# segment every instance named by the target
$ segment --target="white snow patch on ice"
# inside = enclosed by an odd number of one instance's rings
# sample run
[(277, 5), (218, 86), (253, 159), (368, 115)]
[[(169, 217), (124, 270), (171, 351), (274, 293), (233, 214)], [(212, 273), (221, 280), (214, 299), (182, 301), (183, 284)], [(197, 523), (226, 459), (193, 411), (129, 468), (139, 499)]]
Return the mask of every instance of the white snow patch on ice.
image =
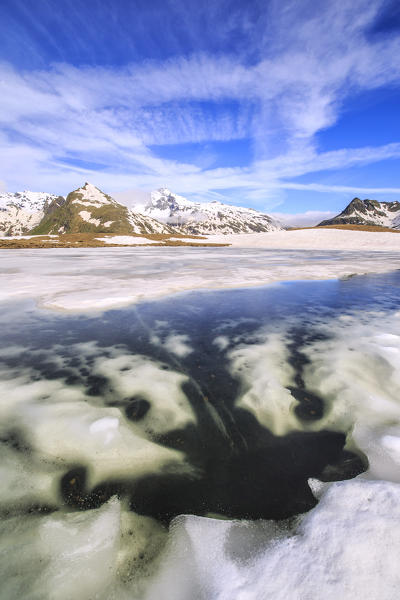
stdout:
[(222, 351), (226, 349), (229, 345), (229, 341), (228, 337), (222, 335), (215, 337), (212, 343), (213, 343), (213, 345), (217, 346), (218, 349)]
[(115, 434), (115, 430), (119, 428), (119, 419), (117, 418), (104, 417), (95, 421), (90, 425), (89, 429), (91, 434), (97, 434), (99, 433), (104, 434), (105, 439), (104, 443), (107, 444), (112, 440)]
[(107, 378), (113, 389), (113, 397), (117, 394), (123, 399), (139, 395), (147, 399), (151, 405), (151, 409), (135, 427), (137, 432), (142, 431), (161, 434), (171, 430), (181, 428), (196, 422), (196, 418), (186, 396), (182, 390), (182, 386), (187, 380), (187, 376), (176, 372), (163, 370), (160, 364), (138, 355), (125, 354), (121, 352), (115, 352), (115, 357), (111, 358), (100, 357), (96, 360), (92, 374)]
[(293, 385), (295, 372), (288, 359), (289, 355), (284, 336), (272, 332), (266, 340), (258, 344), (244, 345), (231, 351), (229, 355), (231, 362), (231, 371), (234, 376), (240, 379), (242, 389), (236, 405), (253, 413), (261, 423), (276, 435), (285, 435), (291, 430), (300, 428), (298, 420), (292, 410), (298, 404), (287, 387)]
[(187, 335), (177, 334), (169, 334), (163, 342), (156, 336), (153, 338), (155, 342), (163, 346), (170, 352), (181, 358), (188, 356), (189, 354), (193, 352), (193, 348), (188, 344), (189, 338)]
[[(0, 370), (0, 394), (5, 400), (0, 405), (0, 423), (15, 424), (19, 430), (30, 431), (30, 442), (35, 450), (37, 470), (40, 476), (30, 491), (31, 503), (55, 504), (58, 493), (54, 480), (66, 464), (89, 464), (88, 489), (107, 479), (111, 479), (146, 475), (170, 465), (185, 472), (190, 468), (185, 462), (185, 456), (180, 452), (160, 445), (152, 441), (150, 432), (164, 432), (196, 420), (180, 385), (186, 378), (179, 373), (166, 372), (158, 365), (139, 357), (119, 355), (115, 349), (115, 358), (99, 358), (94, 362), (93, 375), (109, 376), (114, 388), (113, 397), (120, 395), (121, 401), (136, 393), (144, 394), (157, 409), (152, 414), (152, 410), (135, 428), (125, 417), (120, 408), (90, 404), (81, 386), (65, 386), (63, 379), (37, 380), (37, 371), (30, 369)], [(88, 356), (94, 358), (99, 350), (87, 346)], [(129, 369), (118, 378), (121, 366)], [(21, 495), (18, 491), (19, 482), (15, 490), (6, 493)], [(76, 355), (80, 356), (81, 347), (77, 344)], [(48, 360), (52, 359), (53, 352), (49, 349)], [(22, 477), (25, 469), (16, 472)], [(53, 474), (53, 482), (46, 475)]]

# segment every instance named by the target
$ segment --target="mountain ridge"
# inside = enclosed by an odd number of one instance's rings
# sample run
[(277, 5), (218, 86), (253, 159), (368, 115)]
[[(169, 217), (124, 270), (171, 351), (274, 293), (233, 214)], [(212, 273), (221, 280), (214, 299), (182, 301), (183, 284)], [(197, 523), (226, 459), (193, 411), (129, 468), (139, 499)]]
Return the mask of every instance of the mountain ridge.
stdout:
[[(152, 192), (150, 201), (144, 205), (137, 205), (130, 209), (87, 181), (83, 186), (69, 193), (67, 197), (31, 192), (2, 194), (8, 198), (7, 218), (3, 219), (4, 225), (1, 230), (1, 211), (0, 215), (0, 233), (6, 236), (28, 234), (36, 235), (72, 233), (101, 233), (130, 234), (175, 234), (198, 235), (217, 233), (224, 234), (262, 232), (281, 230), (282, 226), (270, 216), (259, 212), (254, 209), (223, 204), (219, 202), (199, 203), (193, 202), (172, 192), (167, 188), (160, 188)], [(25, 202), (31, 212), (24, 219), (22, 227), (15, 217), (16, 211), (22, 209), (14, 207), (24, 194)]]
[(146, 204), (138, 205), (132, 209), (150, 216), (175, 228), (181, 233), (199, 235), (218, 233), (223, 233), (227, 234), (277, 231), (282, 229), (281, 225), (271, 217), (254, 209), (224, 204), (217, 201), (206, 203), (193, 202), (175, 193), (164, 187), (152, 192), (150, 201)]
[(400, 229), (400, 202), (396, 201), (390, 202), (379, 202), (375, 200), (366, 199), (362, 200), (356, 196), (345, 208), (343, 211), (334, 217), (321, 222), (316, 226), (321, 227), (331, 225), (368, 225), (392, 228), (393, 229)]
[(172, 233), (172, 229), (150, 218), (142, 218), (90, 183), (86, 182), (82, 187), (70, 192), (63, 203), (44, 216), (40, 223), (32, 230), (31, 234), (95, 233), (136, 234), (149, 234), (156, 233), (167, 234)]

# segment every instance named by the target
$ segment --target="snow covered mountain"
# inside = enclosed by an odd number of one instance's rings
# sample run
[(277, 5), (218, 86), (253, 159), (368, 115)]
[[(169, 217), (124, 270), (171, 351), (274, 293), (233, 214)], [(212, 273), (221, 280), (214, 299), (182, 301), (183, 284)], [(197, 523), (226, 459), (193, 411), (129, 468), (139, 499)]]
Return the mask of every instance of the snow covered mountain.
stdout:
[(62, 204), (55, 210), (45, 214), (40, 222), (30, 233), (35, 234), (47, 234), (80, 233), (86, 232), (95, 233), (141, 234), (152, 233), (173, 233), (172, 229), (167, 225), (160, 223), (151, 217), (138, 214), (131, 211), (90, 183), (85, 183), (85, 185), (70, 193)]
[(9, 193), (0, 195), (0, 235), (45, 234), (80, 233), (155, 234), (175, 234), (180, 233), (193, 234), (266, 232), (282, 229), (281, 225), (268, 216), (252, 209), (227, 205), (218, 202), (204, 203), (195, 203), (164, 188), (152, 192), (150, 201), (146, 204), (129, 209), (90, 183), (86, 183), (65, 197), (28, 191), (21, 193)]
[(51, 194), (39, 192), (23, 191), (25, 192), (7, 193), (0, 194), (0, 236), (8, 236), (21, 235), (25, 234), (38, 225), (50, 208), (54, 208), (59, 203), (65, 200), (64, 198)]
[(321, 222), (318, 226), (346, 224), (373, 225), (392, 228), (396, 229), (400, 229), (400, 202), (396, 201), (392, 202), (379, 202), (374, 200), (354, 198), (344, 210), (338, 215), (333, 218)]
[(180, 232), (189, 234), (236, 233), (266, 232), (282, 229), (281, 225), (275, 221), (269, 216), (252, 209), (223, 204), (219, 202), (197, 203), (190, 201), (183, 197), (173, 193), (168, 188), (162, 188), (152, 193), (150, 202), (145, 205), (136, 205), (133, 210), (156, 219), (173, 227)]

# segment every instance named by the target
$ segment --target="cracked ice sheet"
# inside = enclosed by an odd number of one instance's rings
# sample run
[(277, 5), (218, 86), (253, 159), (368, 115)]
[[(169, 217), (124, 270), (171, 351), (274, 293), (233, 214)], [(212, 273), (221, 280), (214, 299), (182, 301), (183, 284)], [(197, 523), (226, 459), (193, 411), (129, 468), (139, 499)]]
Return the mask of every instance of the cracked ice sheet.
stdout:
[(51, 309), (86, 312), (96, 310), (103, 310), (165, 295), (195, 289), (213, 289), (257, 286), (285, 280), (341, 278), (355, 274), (385, 272), (400, 268), (400, 251), (280, 250), (256, 248), (97, 248), (92, 249), (2, 250), (0, 272), (0, 300), (34, 298), (40, 306)]

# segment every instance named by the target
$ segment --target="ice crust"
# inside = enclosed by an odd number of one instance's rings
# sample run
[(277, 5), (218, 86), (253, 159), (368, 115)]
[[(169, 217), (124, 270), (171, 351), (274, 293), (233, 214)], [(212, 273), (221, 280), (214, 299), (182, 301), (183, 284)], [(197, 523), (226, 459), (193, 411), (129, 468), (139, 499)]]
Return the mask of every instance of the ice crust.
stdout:
[[(165, 531), (150, 519), (129, 514), (115, 497), (101, 508), (81, 513), (57, 514), (46, 517), (26, 518), (26, 522), (13, 519), (5, 520), (1, 527), (2, 541), (8, 542), (8, 555), (2, 566), (2, 592), (4, 598), (20, 598), (68, 600), (79, 590), (79, 599), (184, 600), (263, 600), (270, 597), (279, 600), (327, 600), (363, 598), (367, 600), (396, 600), (400, 583), (398, 560), (400, 549), (400, 521), (399, 484), (361, 479), (331, 484), (316, 508), (293, 523), (264, 521), (249, 522), (227, 521), (189, 516), (178, 517), (171, 525), (168, 542)], [(152, 568), (137, 559), (141, 553), (156, 555), (161, 552)], [(17, 578), (11, 575), (9, 564), (18, 564)], [(131, 537), (127, 532), (133, 527), (137, 535)], [(159, 547), (149, 547), (150, 540)], [(142, 575), (140, 584), (134, 580)], [(132, 579), (132, 567), (136, 577)]]

